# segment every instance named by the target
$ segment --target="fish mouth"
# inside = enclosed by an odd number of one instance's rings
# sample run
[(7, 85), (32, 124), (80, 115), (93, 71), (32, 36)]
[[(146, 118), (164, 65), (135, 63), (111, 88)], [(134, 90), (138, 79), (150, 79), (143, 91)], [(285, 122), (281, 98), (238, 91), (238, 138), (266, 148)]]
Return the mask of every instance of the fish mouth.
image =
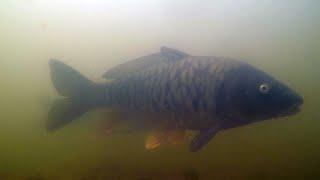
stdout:
[(294, 115), (300, 112), (301, 111), (301, 107), (303, 103), (303, 97), (295, 93), (292, 97), (294, 103), (281, 114), (280, 116), (289, 116)]
[(301, 110), (301, 104), (299, 103), (297, 103), (295, 104), (289, 108), (279, 116), (284, 117), (294, 115), (300, 112)]

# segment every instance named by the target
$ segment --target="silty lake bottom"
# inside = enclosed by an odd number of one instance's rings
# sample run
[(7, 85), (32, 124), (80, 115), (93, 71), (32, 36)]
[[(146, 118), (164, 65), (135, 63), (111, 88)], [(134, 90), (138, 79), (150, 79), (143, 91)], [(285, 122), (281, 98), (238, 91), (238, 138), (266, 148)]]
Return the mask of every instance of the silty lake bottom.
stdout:
[[(129, 2), (69, 1), (61, 1), (54, 3), (50, 1), (13, 1), (5, 0), (0, 2), (0, 39), (0, 80), (0, 179), (318, 179), (320, 175), (319, 107), (320, 101), (319, 90), (320, 46), (319, 1), (293, 1), (285, 0), (281, 2), (268, 1), (261, 3), (251, 0), (243, 0), (233, 3), (226, 1), (162, 1), (146, 2), (138, 0), (135, 5)], [(188, 133), (186, 142), (176, 146), (163, 146), (153, 151), (145, 150), (144, 145), (147, 136), (146, 132), (104, 134), (99, 130), (102, 120), (116, 118), (102, 110), (91, 111), (72, 123), (53, 133), (46, 132), (45, 125), (47, 114), (53, 100), (59, 97), (50, 81), (48, 62), (49, 58), (56, 58), (73, 67), (89, 78), (98, 82), (103, 81), (101, 75), (110, 68), (135, 58), (158, 51), (161, 46), (173, 47), (194, 55), (212, 55), (229, 57), (245, 61), (265, 71), (288, 85), (304, 97), (302, 111), (296, 115), (284, 118), (260, 122), (220, 132), (216, 135), (204, 149), (195, 153), (190, 153), (187, 148), (192, 134)]]

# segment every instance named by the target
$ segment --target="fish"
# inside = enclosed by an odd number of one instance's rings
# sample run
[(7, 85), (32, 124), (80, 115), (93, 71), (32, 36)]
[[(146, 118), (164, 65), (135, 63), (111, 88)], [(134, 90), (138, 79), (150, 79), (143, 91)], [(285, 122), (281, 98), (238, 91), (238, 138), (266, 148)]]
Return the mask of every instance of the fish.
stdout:
[(61, 61), (54, 59), (49, 60), (51, 80), (56, 90), (63, 98), (57, 99), (53, 104), (48, 114), (48, 118), (46, 122), (46, 129), (50, 132), (55, 131), (68, 124), (90, 110), (98, 108), (114, 109), (126, 117), (123, 121), (135, 124), (136, 128), (146, 128), (157, 133), (148, 137), (150, 143), (145, 146), (151, 149), (157, 148), (164, 138), (167, 142), (171, 135), (163, 135), (167, 132), (183, 135), (186, 130), (196, 132), (189, 145), (189, 151), (194, 152), (201, 150), (217, 133), (225, 130), (258, 122), (297, 114), (300, 110), (303, 103), (303, 97), (286, 85), (265, 72), (241, 60), (216, 56), (194, 56), (172, 48), (162, 47), (159, 52), (129, 61), (117, 66), (102, 75), (107, 81), (103, 83), (94, 82)]

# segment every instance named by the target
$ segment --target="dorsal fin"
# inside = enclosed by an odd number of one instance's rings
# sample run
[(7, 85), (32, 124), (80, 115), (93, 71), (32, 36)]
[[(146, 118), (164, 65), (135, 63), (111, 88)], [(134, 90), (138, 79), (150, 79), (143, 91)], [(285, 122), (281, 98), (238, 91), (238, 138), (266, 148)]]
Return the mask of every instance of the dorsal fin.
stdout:
[(178, 50), (170, 48), (164, 46), (162, 47), (161, 47), (160, 51), (162, 55), (163, 55), (169, 59), (172, 60), (179, 60), (184, 58), (190, 55), (188, 55), (188, 54)]
[(178, 61), (183, 59), (189, 55), (185, 53), (178, 50), (166, 47), (161, 47), (160, 52), (144, 56), (124, 63), (116, 66), (105, 73), (103, 75), (104, 78), (108, 79), (118, 79), (122, 77), (126, 77), (133, 73), (145, 70), (145, 69), (160, 65), (161, 64), (169, 62), (173, 62)]

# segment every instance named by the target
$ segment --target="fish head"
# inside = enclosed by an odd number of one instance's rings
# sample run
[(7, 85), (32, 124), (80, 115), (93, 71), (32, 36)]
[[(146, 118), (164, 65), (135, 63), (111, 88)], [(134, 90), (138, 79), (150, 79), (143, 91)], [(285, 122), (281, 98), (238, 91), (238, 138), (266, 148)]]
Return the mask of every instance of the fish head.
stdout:
[[(219, 99), (222, 112), (228, 114), (234, 118), (239, 119), (246, 119), (247, 122), (251, 122), (286, 116), (293, 115), (300, 111), (300, 107), (303, 103), (303, 98), (296, 92), (283, 83), (264, 72), (248, 64), (242, 63), (226, 73), (218, 99)], [(219, 111), (219, 104), (218, 106), (217, 105)]]

